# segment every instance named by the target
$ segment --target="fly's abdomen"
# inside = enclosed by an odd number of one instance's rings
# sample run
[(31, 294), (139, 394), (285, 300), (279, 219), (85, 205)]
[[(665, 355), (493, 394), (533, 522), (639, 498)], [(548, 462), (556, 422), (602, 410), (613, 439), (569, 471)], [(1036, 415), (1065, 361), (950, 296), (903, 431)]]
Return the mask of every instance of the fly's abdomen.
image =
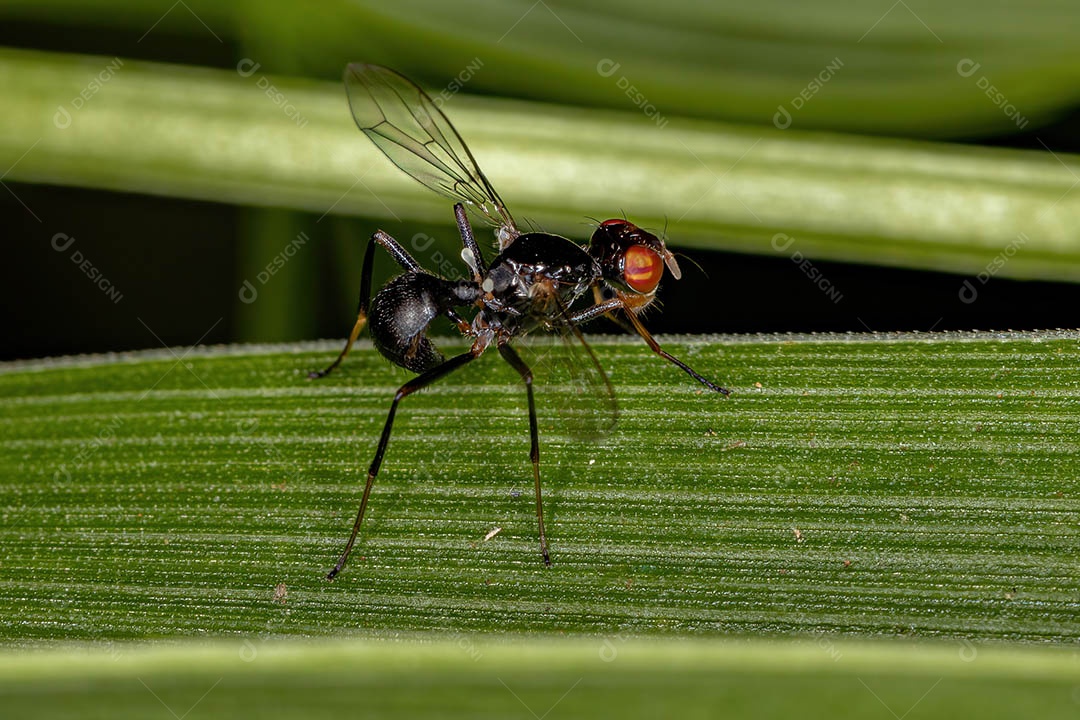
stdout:
[(430, 323), (458, 299), (460, 283), (451, 282), (422, 272), (408, 272), (393, 279), (382, 288), (372, 301), (369, 311), (368, 323), (374, 345), (383, 356), (400, 366), (417, 373), (423, 372), (443, 362), (445, 358), (426, 335)]

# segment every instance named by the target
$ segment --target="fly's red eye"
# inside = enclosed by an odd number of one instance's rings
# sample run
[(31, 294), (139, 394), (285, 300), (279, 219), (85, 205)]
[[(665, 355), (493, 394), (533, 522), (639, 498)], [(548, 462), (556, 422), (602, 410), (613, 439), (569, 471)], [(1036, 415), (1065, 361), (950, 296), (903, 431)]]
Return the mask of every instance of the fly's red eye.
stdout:
[(625, 220), (619, 219), (611, 219), (603, 221), (600, 225), (602, 227), (608, 227), (626, 225), (629, 223)]
[(658, 285), (663, 273), (663, 263), (659, 255), (651, 249), (643, 245), (632, 245), (625, 251), (624, 266), (624, 278), (627, 285), (638, 293), (647, 294), (653, 292)]

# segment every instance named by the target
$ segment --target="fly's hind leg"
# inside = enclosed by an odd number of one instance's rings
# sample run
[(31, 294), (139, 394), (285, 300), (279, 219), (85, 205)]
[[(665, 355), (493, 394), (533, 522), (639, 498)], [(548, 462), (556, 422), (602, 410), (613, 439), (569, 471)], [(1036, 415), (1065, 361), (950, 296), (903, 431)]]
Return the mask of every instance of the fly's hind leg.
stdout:
[[(374, 255), (376, 245), (383, 247), (400, 266), (407, 271), (422, 271), (421, 265), (394, 238), (381, 230), (377, 230), (370, 239), (365, 252), (361, 276), (361, 284), (357, 312), (357, 319), (344, 347), (334, 361), (323, 370), (313, 371), (308, 374), (309, 379), (318, 379), (326, 376), (336, 369), (346, 357), (367, 322), (370, 303)], [(467, 328), (468, 324), (450, 309), (446, 314), (460, 329)]]
[(333, 568), (327, 575), (327, 580), (333, 580), (343, 569), (356, 542), (362, 523), (373, 485), (383, 460), (391, 434), (397, 407), (402, 399), (431, 384), (478, 357), (483, 351), (483, 346), (474, 346), (470, 351), (456, 356), (425, 372), (401, 386), (394, 396), (377, 448), (374, 459), (369, 468), (366, 482), (359, 507), (350, 536), (344, 550)]

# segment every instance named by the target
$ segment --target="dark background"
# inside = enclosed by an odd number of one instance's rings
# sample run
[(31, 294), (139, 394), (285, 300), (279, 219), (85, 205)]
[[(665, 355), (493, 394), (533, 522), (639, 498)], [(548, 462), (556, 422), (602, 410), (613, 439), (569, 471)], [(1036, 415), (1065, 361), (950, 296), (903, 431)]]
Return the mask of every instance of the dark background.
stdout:
[[(424, 230), (454, 245), (449, 201), (446, 225), (435, 228), (354, 218), (336, 220), (332, 237), (313, 236), (311, 259), (287, 268), (290, 272), (315, 274), (305, 311), (311, 318), (307, 327), (259, 332), (239, 330), (237, 292), (243, 280), (237, 236), (249, 209), (226, 205), (4, 181), (14, 193), (0, 191), (0, 225), (8, 239), (0, 284), (0, 302), (5, 330), (0, 359), (128, 350), (173, 345), (342, 337), (351, 326), (360, 272), (360, 247), (377, 226), (402, 239)], [(819, 261), (813, 263), (844, 298), (833, 303), (790, 259), (692, 250), (681, 283), (666, 282), (661, 292), (662, 311), (649, 314), (647, 324), (658, 333), (750, 333), (891, 330), (1029, 329), (1077, 326), (1080, 286), (1066, 283), (1026, 282), (997, 277), (979, 291), (979, 302), (964, 305), (957, 294), (967, 276)], [(159, 35), (153, 43), (139, 43), (132, 33), (25, 21), (0, 24), (0, 45), (230, 68), (245, 54), (230, 44)], [(1078, 152), (1077, 112), (1072, 111), (1055, 123), (1010, 136), (951, 139), (1005, 147), (1043, 149), (1036, 136), (1057, 152)], [(58, 231), (76, 238), (76, 245), (123, 295), (124, 314), (87, 280), (66, 254), (54, 251), (49, 242)], [(344, 273), (336, 269), (341, 239), (355, 245), (355, 264)], [(589, 328), (593, 333), (615, 330), (600, 321)], [(389, 260), (381, 267), (383, 278), (393, 271)], [(294, 234), (285, 229), (282, 244)], [(35, 221), (23, 204), (42, 220)]]

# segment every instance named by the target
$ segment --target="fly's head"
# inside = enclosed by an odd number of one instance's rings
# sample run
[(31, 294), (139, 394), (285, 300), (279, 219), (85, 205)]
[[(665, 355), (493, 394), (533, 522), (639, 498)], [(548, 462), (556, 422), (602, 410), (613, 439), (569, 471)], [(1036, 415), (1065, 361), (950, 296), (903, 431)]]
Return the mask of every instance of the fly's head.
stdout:
[(639, 311), (652, 302), (666, 266), (673, 277), (679, 280), (681, 272), (674, 256), (661, 239), (623, 219), (611, 219), (603, 222), (598, 226), (590, 241), (589, 252), (600, 268), (604, 279), (631, 310)]

